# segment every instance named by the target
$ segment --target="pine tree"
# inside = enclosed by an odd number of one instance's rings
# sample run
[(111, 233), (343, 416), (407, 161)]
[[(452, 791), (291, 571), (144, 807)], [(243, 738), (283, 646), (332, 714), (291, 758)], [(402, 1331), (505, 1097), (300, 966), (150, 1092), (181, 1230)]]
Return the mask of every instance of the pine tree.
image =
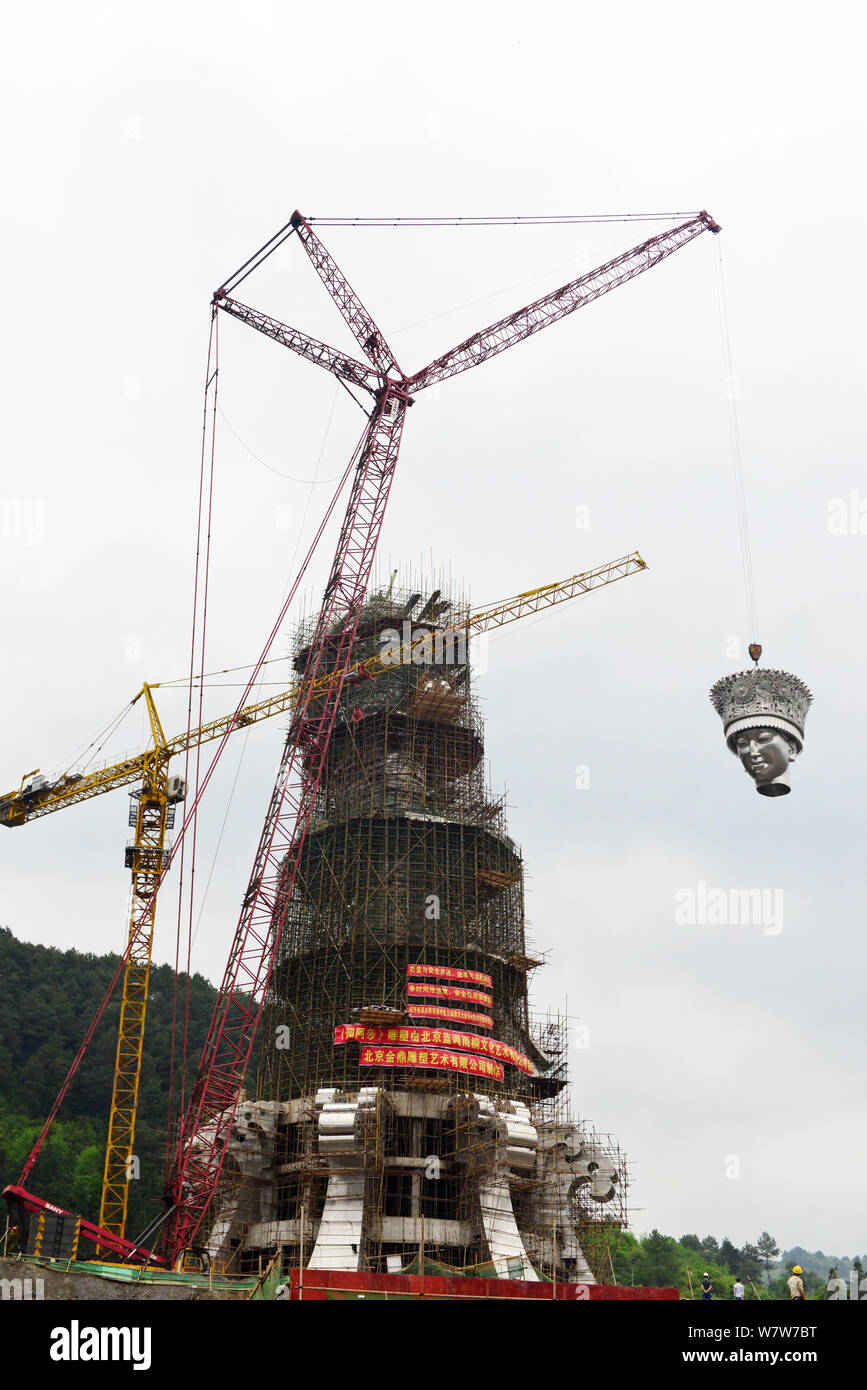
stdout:
[(738, 1251), (728, 1237), (724, 1237), (719, 1249), (719, 1258), (729, 1269), (733, 1273), (737, 1273), (740, 1268), (740, 1256)]
[(775, 1240), (767, 1231), (763, 1231), (757, 1242), (757, 1250), (765, 1265), (768, 1286), (770, 1290), (770, 1273), (772, 1261), (780, 1254), (780, 1249)]

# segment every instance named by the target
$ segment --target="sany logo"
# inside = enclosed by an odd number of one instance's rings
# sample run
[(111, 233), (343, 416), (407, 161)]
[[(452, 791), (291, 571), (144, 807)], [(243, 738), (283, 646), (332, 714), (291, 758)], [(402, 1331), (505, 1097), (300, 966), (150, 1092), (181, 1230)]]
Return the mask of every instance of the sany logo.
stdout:
[(147, 1327), (80, 1327), (78, 1320), (73, 1319), (68, 1327), (55, 1327), (51, 1333), (50, 1358), (55, 1361), (132, 1361), (134, 1370), (148, 1370), (151, 1365), (151, 1329)]

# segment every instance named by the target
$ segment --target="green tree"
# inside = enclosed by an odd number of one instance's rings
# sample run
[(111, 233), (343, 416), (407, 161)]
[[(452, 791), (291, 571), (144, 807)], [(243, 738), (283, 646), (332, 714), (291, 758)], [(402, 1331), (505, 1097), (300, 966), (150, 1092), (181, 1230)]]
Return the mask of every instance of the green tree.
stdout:
[(769, 1291), (771, 1277), (770, 1272), (772, 1263), (780, 1253), (780, 1249), (775, 1240), (767, 1231), (763, 1231), (757, 1242), (758, 1253), (765, 1266), (767, 1284)]
[(756, 1245), (746, 1242), (740, 1252), (740, 1272), (745, 1283), (751, 1282), (760, 1277), (761, 1273), (761, 1263), (759, 1251)]
[(618, 1284), (632, 1285), (636, 1284), (636, 1268), (641, 1250), (641, 1242), (629, 1231), (614, 1231), (608, 1237), (607, 1242), (614, 1269), (614, 1275)]
[(811, 1271), (807, 1271), (803, 1277), (803, 1281), (805, 1286), (805, 1292), (807, 1297), (819, 1300), (823, 1299), (825, 1294), (825, 1283), (822, 1277)]
[(81, 1149), (75, 1162), (73, 1179), (74, 1207), (75, 1211), (91, 1211), (98, 1212), (100, 1202), (104, 1163), (104, 1148), (100, 1145), (89, 1145)]
[(719, 1259), (733, 1273), (739, 1272), (740, 1266), (740, 1255), (738, 1250), (728, 1238), (724, 1237), (719, 1249)]
[(664, 1235), (654, 1228), (643, 1240), (638, 1265), (641, 1277), (636, 1281), (646, 1286), (657, 1287), (665, 1287), (678, 1286), (680, 1282), (681, 1258), (677, 1242), (672, 1238)]

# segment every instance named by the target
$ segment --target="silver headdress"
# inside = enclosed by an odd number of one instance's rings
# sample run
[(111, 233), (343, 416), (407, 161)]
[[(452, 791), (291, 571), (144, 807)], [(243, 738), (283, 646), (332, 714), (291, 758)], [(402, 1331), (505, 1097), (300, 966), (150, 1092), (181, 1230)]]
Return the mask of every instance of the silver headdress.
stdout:
[(730, 750), (737, 757), (736, 736), (744, 730), (762, 728), (773, 729), (796, 741), (798, 753), (803, 748), (805, 719), (813, 697), (806, 685), (792, 674), (778, 670), (756, 668), (728, 675), (716, 682), (710, 692), (710, 698), (723, 723), (725, 739)]
[(788, 672), (756, 668), (724, 677), (711, 688), (710, 698), (722, 720), (727, 745), (756, 783), (756, 790), (765, 797), (778, 797), (790, 793), (790, 765), (803, 750), (804, 726), (812, 695), (804, 683)]

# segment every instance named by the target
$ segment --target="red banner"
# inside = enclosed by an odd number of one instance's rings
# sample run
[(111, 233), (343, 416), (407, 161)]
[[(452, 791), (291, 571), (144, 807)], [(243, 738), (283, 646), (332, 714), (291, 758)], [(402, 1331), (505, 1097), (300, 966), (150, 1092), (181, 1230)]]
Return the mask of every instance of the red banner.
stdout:
[(408, 1012), (414, 1016), (444, 1019), (454, 1022), (478, 1027), (493, 1028), (493, 1019), (486, 1015), (436, 1004), (420, 1004), (410, 1000), (407, 1006)]
[(474, 1076), (487, 1077), (502, 1081), (504, 1076), (502, 1064), (485, 1057), (439, 1049), (362, 1046), (359, 1065), (366, 1066), (397, 1067), (408, 1067), (430, 1069), (446, 1069)]
[(338, 1026), (335, 1030), (334, 1043), (339, 1045), (349, 1041), (356, 1041), (364, 1043), (420, 1046), (434, 1049), (453, 1048), (480, 1054), (507, 1062), (529, 1074), (533, 1073), (532, 1064), (526, 1056), (509, 1045), (494, 1039), (452, 1030), (433, 1027), (396, 1026), (396, 1027), (350, 1024)]
[(476, 990), (466, 988), (409, 981), (407, 985), (408, 995), (413, 996), (433, 996), (482, 1004), (488, 1007), (492, 1007), (492, 1001), (491, 997)]
[(407, 976), (443, 978), (453, 980), (461, 980), (473, 983), (491, 989), (493, 984), (492, 977), (484, 973), (463, 968), (421, 964), (407, 966)]

